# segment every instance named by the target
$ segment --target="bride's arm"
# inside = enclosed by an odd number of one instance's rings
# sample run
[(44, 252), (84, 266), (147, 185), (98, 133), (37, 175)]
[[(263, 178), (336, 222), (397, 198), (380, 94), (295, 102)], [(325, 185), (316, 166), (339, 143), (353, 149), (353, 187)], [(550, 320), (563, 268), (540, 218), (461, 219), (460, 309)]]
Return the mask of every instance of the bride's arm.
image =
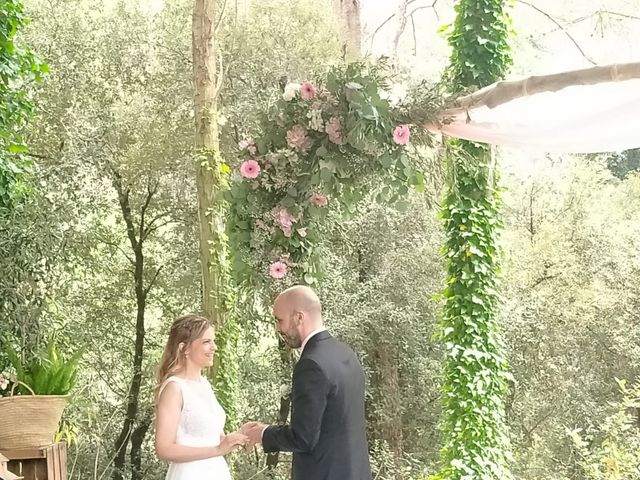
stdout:
[(156, 430), (156, 454), (159, 459), (172, 462), (187, 462), (225, 455), (239, 445), (243, 445), (246, 441), (246, 437), (238, 433), (232, 433), (226, 436), (219, 446), (213, 447), (190, 447), (176, 444), (177, 431), (182, 407), (182, 396), (179, 386), (174, 382), (169, 382), (160, 394), (157, 407)]

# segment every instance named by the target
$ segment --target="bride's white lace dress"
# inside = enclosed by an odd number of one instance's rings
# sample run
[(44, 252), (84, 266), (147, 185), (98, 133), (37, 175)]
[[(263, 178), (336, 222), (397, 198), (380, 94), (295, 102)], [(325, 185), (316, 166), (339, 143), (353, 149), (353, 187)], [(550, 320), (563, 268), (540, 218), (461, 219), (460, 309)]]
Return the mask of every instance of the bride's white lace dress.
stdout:
[[(187, 446), (199, 447), (219, 445), (226, 419), (226, 414), (218, 402), (211, 386), (205, 378), (201, 377), (199, 381), (182, 379), (174, 376), (167, 379), (163, 387), (170, 382), (175, 382), (181, 389), (183, 401), (183, 406), (178, 427), (176, 443)], [(231, 480), (231, 476), (224, 457), (219, 456), (197, 461), (171, 463), (167, 473), (166, 480)]]

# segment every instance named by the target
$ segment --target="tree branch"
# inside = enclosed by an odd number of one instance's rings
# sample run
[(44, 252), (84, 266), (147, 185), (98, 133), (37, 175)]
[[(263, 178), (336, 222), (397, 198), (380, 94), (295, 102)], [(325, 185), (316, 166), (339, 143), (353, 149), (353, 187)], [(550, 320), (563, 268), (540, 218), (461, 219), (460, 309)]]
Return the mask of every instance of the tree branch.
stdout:
[(222, 22), (226, 8), (227, 2), (227, 0), (224, 0), (221, 7), (219, 16), (217, 20), (214, 25), (214, 33), (217, 32), (219, 26)]
[(533, 289), (543, 282), (554, 278), (558, 276), (556, 275), (549, 275), (545, 273), (545, 274), (534, 281), (534, 283), (528, 288), (531, 290)]
[[(370, 40), (370, 51), (373, 47), (373, 45), (376, 34), (390, 21), (397, 15), (397, 13), (393, 13), (378, 26), (371, 35)], [(412, 15), (416, 10), (427, 8), (432, 8), (435, 12), (435, 7), (438, 1), (439, 0), (433, 0), (432, 4), (427, 6), (418, 7), (409, 14)], [(406, 5), (407, 7), (418, 0), (408, 0)], [(437, 12), (436, 13), (436, 17), (438, 17)]]
[(585, 53), (577, 42), (569, 32), (551, 15), (530, 3), (523, 0), (517, 0), (518, 2), (531, 8), (538, 12), (547, 18), (559, 28), (570, 40), (578, 50), (584, 58), (592, 64), (597, 65), (598, 64)]
[(398, 28), (394, 37), (393, 46), (393, 57), (396, 61), (398, 57), (398, 49), (400, 38), (406, 27), (407, 20), (407, 16), (406, 14), (409, 0), (402, 0), (396, 16), (398, 16), (399, 20)]
[[(623, 13), (616, 12), (605, 10), (599, 10), (591, 14), (576, 18), (570, 21), (569, 24), (576, 24), (582, 22), (591, 18), (595, 16), (608, 15), (629, 19), (636, 20), (640, 20), (640, 17)], [(552, 32), (556, 30), (555, 28)]]
[(153, 185), (147, 184), (147, 196), (144, 204), (141, 208), (140, 222), (139, 227), (139, 234), (140, 236), (139, 243), (142, 243), (145, 229), (144, 227), (145, 215), (148, 208), (153, 197), (157, 191), (159, 185), (159, 181), (155, 181)]
[(616, 16), (629, 19), (640, 20), (640, 16), (635, 16), (633, 15), (616, 12), (614, 12), (606, 10), (600, 10), (593, 15), (600, 14), (604, 13), (609, 15)]
[(141, 238), (141, 241), (145, 241), (149, 234), (161, 227), (169, 224), (174, 221), (170, 219), (166, 221), (156, 225), (156, 222), (164, 217), (170, 216), (167, 212), (159, 214), (149, 221), (146, 227)]
[(135, 262), (121, 246), (115, 242), (102, 238), (98, 236), (98, 240), (103, 243), (110, 246), (115, 247), (119, 252), (123, 254), (126, 259), (133, 265), (135, 265)]
[(413, 45), (414, 43), (413, 50), (413, 57), (417, 56), (417, 43), (416, 30), (415, 21), (413, 15), (410, 15), (411, 25), (412, 29)]
[(145, 239), (152, 233), (156, 231), (160, 228), (164, 226), (168, 225), (175, 222), (172, 220), (168, 220), (166, 221), (161, 223), (147, 228), (143, 237), (143, 240), (147, 240)]
[(153, 286), (158, 276), (163, 268), (163, 266), (160, 266), (156, 271), (153, 277), (148, 284), (148, 285), (144, 291), (144, 296), (146, 297), (150, 290)]
[(550, 407), (546, 413), (540, 417), (535, 421), (531, 427), (526, 427), (523, 422), (523, 429), (526, 436), (530, 439), (533, 432), (536, 429), (545, 421), (555, 413), (555, 407)]
[(127, 229), (127, 233), (133, 250), (136, 252), (139, 246), (136, 236), (135, 227), (133, 223), (131, 208), (129, 200), (129, 188), (122, 185), (122, 177), (119, 171), (115, 168), (111, 162), (107, 162), (108, 167), (112, 174), (112, 182), (118, 194), (119, 201)]
[(29, 152), (26, 152), (25, 155), (35, 158), (48, 160), (52, 158), (52, 157), (45, 155), (38, 154)]

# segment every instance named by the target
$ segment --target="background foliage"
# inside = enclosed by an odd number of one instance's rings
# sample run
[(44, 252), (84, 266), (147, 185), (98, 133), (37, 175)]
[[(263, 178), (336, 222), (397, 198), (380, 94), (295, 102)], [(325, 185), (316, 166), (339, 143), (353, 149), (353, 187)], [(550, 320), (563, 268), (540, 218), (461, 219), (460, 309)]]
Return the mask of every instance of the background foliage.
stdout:
[[(190, 22), (191, 1), (169, 2), (161, 10), (149, 2), (74, 0), (27, 0), (26, 11), (32, 21), (22, 38), (51, 68), (34, 93), (37, 114), (27, 133), (34, 161), (29, 201), (18, 204), (0, 220), (0, 331), (15, 333), (24, 352), (34, 351), (41, 340), (56, 331), (63, 352), (86, 348), (64, 429), (75, 441), (70, 449), (70, 479), (114, 477), (114, 445), (123, 425), (137, 339), (133, 255), (121, 201), (124, 191), (137, 230), (146, 203), (145, 223), (155, 219), (143, 243), (143, 280), (150, 288), (146, 300), (141, 396), (122, 474), (127, 478), (162, 479), (166, 467), (153, 455), (151, 379), (170, 322), (180, 313), (198, 309), (200, 296), (192, 154)], [(503, 167), (503, 305), (498, 312), (505, 336), (505, 352), (514, 376), (505, 405), (514, 453), (513, 476), (528, 480), (637, 479), (637, 374), (640, 363), (639, 287), (640, 179), (633, 166), (634, 151), (623, 155), (576, 157), (506, 155), (498, 160)], [(378, 480), (414, 478), (437, 472), (442, 346), (432, 339), (440, 320), (440, 303), (433, 299), (443, 283), (444, 261), (438, 250), (445, 237), (436, 218), (443, 192), (444, 167), (435, 148), (419, 152), (430, 167), (423, 193), (408, 194), (406, 210), (376, 203), (373, 193), (358, 200), (349, 216), (329, 207), (319, 253), (326, 265), (322, 296), (330, 329), (355, 348), (367, 372), (367, 409), (372, 462)], [(256, 114), (275, 102), (287, 81), (317, 77), (342, 59), (331, 18), (320, 2), (261, 1), (244, 10), (229, 4), (219, 29), (226, 80), (222, 94), (222, 147), (226, 159), (236, 159), (237, 143), (260, 127)], [(238, 351), (239, 392), (236, 404), (238, 420), (275, 420), (286, 368), (281, 361), (266, 300), (241, 289), (235, 293), (249, 306), (236, 312), (241, 328)], [(289, 478), (287, 457), (267, 476), (263, 454), (230, 456), (236, 479)], [(615, 378), (627, 381), (623, 394)], [(620, 464), (616, 477), (606, 468)]]

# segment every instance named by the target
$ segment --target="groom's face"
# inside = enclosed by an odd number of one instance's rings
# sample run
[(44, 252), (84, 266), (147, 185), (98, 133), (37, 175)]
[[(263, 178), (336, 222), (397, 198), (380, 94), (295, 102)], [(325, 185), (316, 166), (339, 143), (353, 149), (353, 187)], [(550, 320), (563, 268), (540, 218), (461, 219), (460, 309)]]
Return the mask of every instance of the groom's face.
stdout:
[(300, 348), (302, 343), (302, 339), (297, 327), (296, 315), (285, 302), (281, 303), (277, 303), (274, 307), (274, 315), (276, 319), (276, 328), (278, 332), (282, 337), (286, 344), (291, 348)]

